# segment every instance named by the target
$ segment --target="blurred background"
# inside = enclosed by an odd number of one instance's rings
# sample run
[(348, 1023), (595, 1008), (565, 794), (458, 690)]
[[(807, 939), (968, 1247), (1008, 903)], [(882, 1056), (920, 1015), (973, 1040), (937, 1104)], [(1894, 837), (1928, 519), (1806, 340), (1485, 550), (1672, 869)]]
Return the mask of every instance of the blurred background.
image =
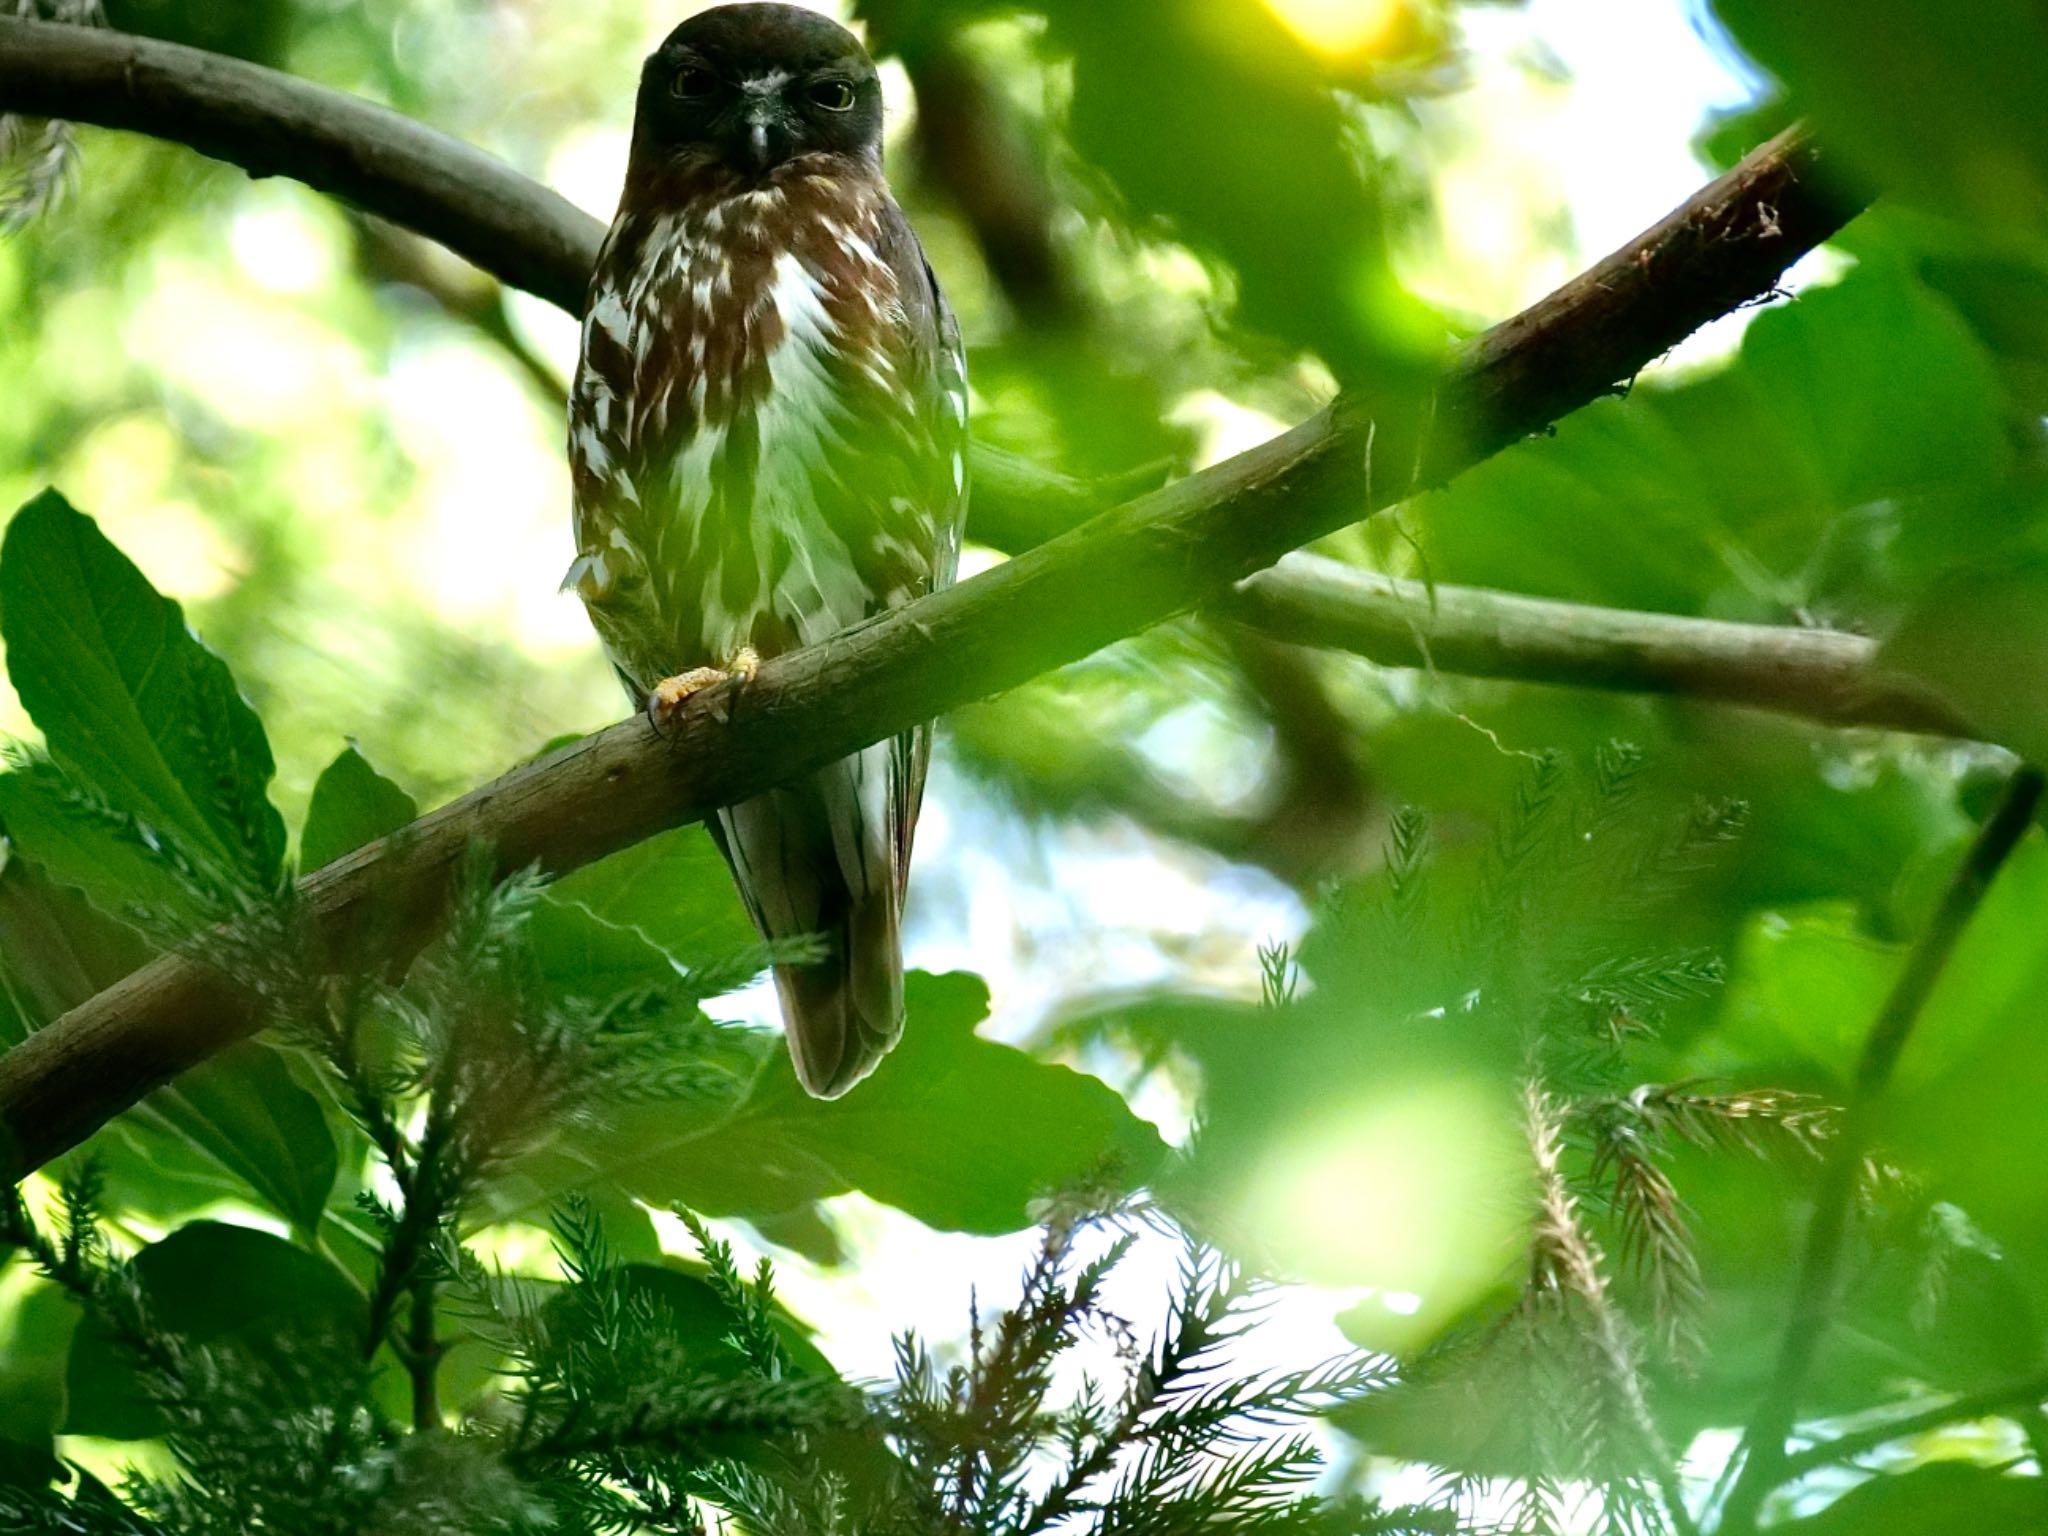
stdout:
[[(1543, 294), (1664, 213), (1805, 106), (1894, 198), (1792, 272), (1779, 296), (1711, 325), (1612, 399), (1322, 551), (1382, 571), (1611, 606), (1888, 634), (1958, 566), (2034, 538), (2048, 378), (2048, 293), (2027, 7), (1858, 10), (1695, 0), (867, 0), (839, 8), (885, 61), (891, 177), (965, 326), (978, 441), (996, 466), (969, 517), (970, 572), (1138, 488), (1222, 459), (1313, 413), (1346, 381), (1386, 386)], [(993, 1003), (982, 1033), (1098, 1075), (1176, 1145), (1204, 1126), (1175, 1198), (1303, 1283), (1273, 1327), (1412, 1352), (1498, 1310), (1525, 1219), (1497, 1194), (1527, 1178), (1524, 1026), (1552, 1007), (1604, 1013), (1627, 1038), (1550, 1075), (1595, 1106), (1648, 1082), (1836, 1098), (1875, 999), (1958, 855), (2001, 753), (1688, 703), (1389, 670), (1198, 617), (1165, 626), (946, 722), (918, 839), (909, 963), (984, 977)], [(576, 322), (409, 234), (282, 180), (257, 181), (177, 147), (84, 129), (70, 196), (0, 244), (0, 507), (53, 483), (92, 515), (230, 663), (269, 729), (288, 824), (345, 739), (427, 807), (625, 709), (576, 600), (556, 590), (570, 555), (561, 409)], [(2048, 951), (2014, 895), (1982, 943), (1988, 974), (1911, 1073), (1890, 1246), (1863, 1276), (1871, 1315), (1828, 1362), (1822, 1407), (1846, 1411), (2023, 1365), (2048, 1288), (2048, 1222), (2006, 1177), (2039, 1141), (2024, 1095), (2048, 1079), (2026, 997)], [(603, 0), (568, 7), (509, 0), (107, 0), (110, 24), (235, 54), (383, 102), (484, 147), (608, 220), (622, 175), (638, 61), (694, 6)], [(1681, 1126), (1669, 1145), (1692, 1234), (1689, 1358), (1657, 1373), (1660, 1412), (1710, 1477), (1774, 1343), (1812, 1157), (1791, 1100), (1754, 1099), (1758, 1136)], [(884, 1370), (891, 1330), (1009, 1292), (1031, 1236), (943, 1235), (858, 1192), (791, 1229), (758, 1224), (790, 1300), (844, 1371)], [(1352, 1428), (1369, 1472), (1456, 1462), (1476, 1430), (1428, 1408)], [(1416, 829), (1427, 818), (1419, 927), (1357, 911)], [(1371, 1025), (1462, 1012), (1478, 1020), (1453, 1042)], [(1595, 1156), (1597, 1109), (1558, 1115), (1570, 1156)], [(1961, 1115), (1994, 1060), (2012, 1116)], [(1246, 1018), (1294, 989), (1283, 1049)], [(1953, 1454), (2028, 1455), (2001, 1430)], [(0, 685), (0, 731), (34, 735)], [(1612, 813), (1626, 834), (1580, 858)]]

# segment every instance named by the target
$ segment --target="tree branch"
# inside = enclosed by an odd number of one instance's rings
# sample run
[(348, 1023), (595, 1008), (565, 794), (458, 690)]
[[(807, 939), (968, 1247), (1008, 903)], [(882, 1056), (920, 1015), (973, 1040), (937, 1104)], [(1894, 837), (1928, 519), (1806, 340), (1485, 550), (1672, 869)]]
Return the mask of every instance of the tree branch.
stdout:
[(1406, 581), (1303, 552), (1245, 580), (1214, 605), (1283, 640), (1352, 652), (1388, 667), (1419, 667), (1462, 675), (1696, 698), (1761, 708), (1824, 722), (1966, 737), (1977, 733), (1924, 684), (1876, 670), (1877, 642), (1862, 636), (1827, 630), (1746, 624), (1546, 600), (1482, 589)]
[[(186, 144), (261, 175), (286, 174), (438, 240), (485, 271), (578, 313), (603, 229), (590, 215), (473, 147), (389, 110), (268, 69), (169, 43), (115, 33), (0, 18), (0, 109), (142, 131)], [(1856, 637), (1641, 615), (1438, 586), (1433, 611), (1413, 587), (1328, 562), (1290, 563), (1253, 581), (1231, 604), (1236, 616), (1287, 640), (1341, 647), (1390, 665), (1425, 664), (1444, 671), (1627, 690), (1680, 693), (1772, 708), (1825, 721), (1968, 734), (1964, 722), (1903, 683), (1865, 677), (1870, 647)], [(1755, 285), (1832, 231), (1811, 226), (1845, 217), (1812, 182), (1814, 146), (1786, 139), (1715, 185), (1749, 176), (1743, 216), (1699, 223), (1700, 198), (1570, 286), (1485, 336), (1473, 354), (1491, 348), (1492, 391), (1541, 390), (1540, 375), (1580, 352), (1606, 383), (1627, 376), (1698, 323), (1769, 290)], [(1729, 260), (1729, 281), (1700, 293), (1689, 314), (1646, 354), (1630, 333), (1641, 324), (1632, 305), (1591, 306), (1569, 296), (1583, 285), (1630, 279), (1639, 290), (1690, 241), (1729, 240), (1763, 262)], [(1039, 541), (1047, 524), (1016, 509), (1057, 503), (1064, 523), (1093, 510), (1084, 487), (977, 444), (975, 533), (1010, 551)], [(1575, 386), (1530, 403), (1537, 427), (1589, 398)], [(1571, 307), (1571, 324), (1558, 327), (1558, 306)]]
[(595, 219), (493, 156), (389, 109), (260, 66), (184, 46), (105, 30), (0, 17), (0, 110), (131, 130), (182, 143), (258, 176), (286, 175), (444, 244), (488, 273), (580, 314), (603, 230)]
[(1854, 1193), (1873, 1136), (1875, 1115), (1908, 1038), (1956, 946), (2000, 870), (2032, 822), (2045, 788), (2041, 771), (2025, 765), (2014, 772), (1996, 809), (1984, 824), (1874, 1020), (1858, 1062), (1840, 1132), (1822, 1176), (1796, 1279), (1792, 1308), (1774, 1371), (1743, 1441), (1741, 1471), (1726, 1503), (1719, 1529), (1726, 1536), (1748, 1536), (1766, 1497), (1787, 1478), (1786, 1443), (1796, 1419), (1798, 1402), (1831, 1319)]
[(1820, 1468), (1850, 1461), (1885, 1445), (1926, 1432), (1995, 1415), (2012, 1417), (2037, 1408), (2048, 1396), (2048, 1373), (2037, 1373), (2028, 1377), (1956, 1396), (1941, 1404), (1851, 1430), (1833, 1439), (1818, 1442), (1784, 1458), (1781, 1470), (1783, 1482), (1790, 1482)]
[[(303, 880), (301, 898), (330, 937), (428, 931), (465, 847), (486, 840), (506, 871), (532, 864), (559, 874), (847, 754), (963, 703), (1017, 684), (1196, 605), (1293, 548), (1437, 483), (1617, 386), (1709, 319), (1772, 290), (1787, 265), (1834, 233), (1860, 205), (1823, 184), (1818, 146), (1797, 129), (1766, 144), (1646, 233), (1536, 305), (1461, 349), (1423, 395), (1366, 405), (1349, 397), (1248, 453), (1118, 507), (990, 571), (802, 651), (771, 659), (738, 696), (729, 687), (700, 696), (665, 741), (631, 719), (521, 768)], [(164, 44), (23, 22), (0, 22), (0, 107), (160, 132), (271, 172), (288, 169), (377, 213), (428, 232), (502, 277), (573, 305), (594, 249), (594, 223), (477, 152), (379, 109), (255, 68)], [(77, 1143), (144, 1093), (259, 1026), (253, 1002), (221, 975), (183, 957), (164, 957), (73, 1010), (0, 1059), (0, 1179), (16, 1179)]]

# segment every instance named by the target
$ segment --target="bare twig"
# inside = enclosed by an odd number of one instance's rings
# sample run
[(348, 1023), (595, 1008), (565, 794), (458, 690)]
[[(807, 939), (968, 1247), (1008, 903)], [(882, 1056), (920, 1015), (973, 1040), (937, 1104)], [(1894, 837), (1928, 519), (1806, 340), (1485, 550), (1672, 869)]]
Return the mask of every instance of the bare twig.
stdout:
[(1786, 1444), (1796, 1418), (1799, 1399), (1832, 1316), (1855, 1185), (1872, 1139), (1874, 1117), (1903, 1049), (1948, 960), (1999, 871), (2031, 823), (2042, 798), (2044, 779), (2040, 770), (2024, 766), (2013, 774), (1996, 809), (1984, 824), (1877, 1015), (1862, 1049), (1839, 1134), (1823, 1171), (1795, 1285), (1793, 1305), (1773, 1374), (1744, 1438), (1741, 1471), (1728, 1497), (1719, 1528), (1724, 1536), (1744, 1536), (1753, 1529), (1765, 1497), (1788, 1478)]

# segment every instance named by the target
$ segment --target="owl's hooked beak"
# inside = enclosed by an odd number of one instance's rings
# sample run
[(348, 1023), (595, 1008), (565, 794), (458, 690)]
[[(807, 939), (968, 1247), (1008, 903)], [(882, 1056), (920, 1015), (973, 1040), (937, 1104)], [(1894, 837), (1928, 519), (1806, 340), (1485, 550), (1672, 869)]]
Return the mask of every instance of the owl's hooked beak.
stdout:
[(748, 167), (756, 175), (764, 175), (789, 157), (793, 142), (791, 127), (785, 107), (770, 90), (759, 90), (749, 81), (747, 99), (741, 112), (739, 146)]

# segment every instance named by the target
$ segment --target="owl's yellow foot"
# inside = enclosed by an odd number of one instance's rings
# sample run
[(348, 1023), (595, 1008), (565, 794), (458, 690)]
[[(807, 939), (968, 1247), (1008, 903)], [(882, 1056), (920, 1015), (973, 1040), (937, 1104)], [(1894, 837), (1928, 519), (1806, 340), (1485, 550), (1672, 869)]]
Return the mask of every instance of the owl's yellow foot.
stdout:
[(760, 664), (758, 654), (750, 647), (743, 647), (733, 659), (729, 668), (701, 667), (661, 680), (649, 693), (646, 707), (649, 719), (658, 729), (674, 722), (689, 699), (722, 683), (735, 682), (743, 685), (752, 679)]

